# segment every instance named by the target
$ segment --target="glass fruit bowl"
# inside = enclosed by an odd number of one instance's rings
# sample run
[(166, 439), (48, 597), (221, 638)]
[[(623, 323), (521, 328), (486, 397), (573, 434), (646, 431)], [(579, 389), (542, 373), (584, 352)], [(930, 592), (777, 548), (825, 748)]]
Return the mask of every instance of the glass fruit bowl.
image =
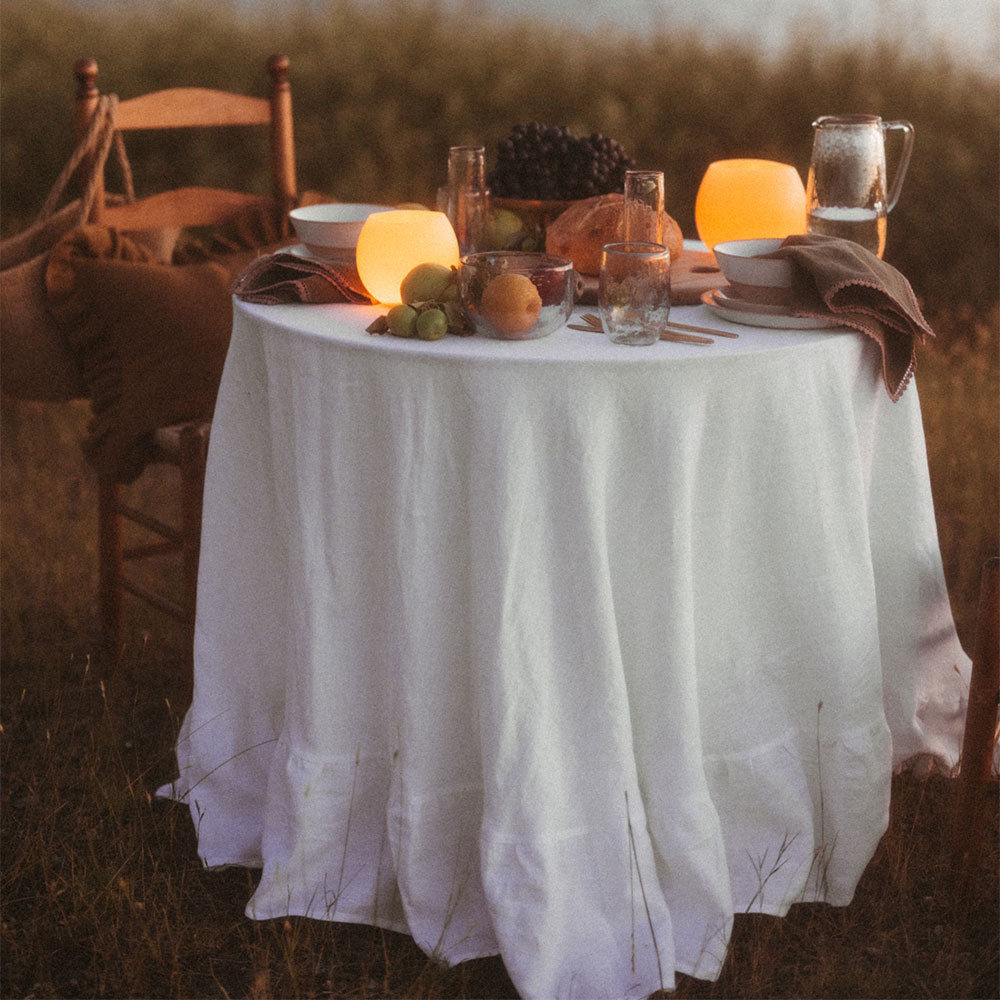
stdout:
[(471, 254), (461, 258), (460, 282), (461, 300), (465, 314), (475, 333), (496, 339), (513, 340), (537, 339), (551, 334), (568, 320), (574, 300), (576, 278), (571, 259), (541, 253), (516, 251), (498, 251)]

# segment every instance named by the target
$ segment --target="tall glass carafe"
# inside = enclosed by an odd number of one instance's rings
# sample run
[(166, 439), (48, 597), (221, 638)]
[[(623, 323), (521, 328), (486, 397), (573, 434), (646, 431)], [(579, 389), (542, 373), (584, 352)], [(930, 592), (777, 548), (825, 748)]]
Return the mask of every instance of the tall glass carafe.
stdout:
[(455, 230), (461, 255), (484, 250), (489, 218), (489, 196), (485, 178), (485, 148), (481, 146), (456, 146), (449, 149), (448, 170), (448, 179), (445, 210)]
[[(888, 214), (897, 202), (912, 151), (914, 135), (913, 125), (906, 121), (883, 121), (878, 115), (825, 115), (813, 121), (814, 139), (807, 184), (808, 231), (853, 240), (881, 258), (885, 248)], [(885, 133), (891, 129), (903, 132), (903, 147), (891, 186), (886, 179)]]

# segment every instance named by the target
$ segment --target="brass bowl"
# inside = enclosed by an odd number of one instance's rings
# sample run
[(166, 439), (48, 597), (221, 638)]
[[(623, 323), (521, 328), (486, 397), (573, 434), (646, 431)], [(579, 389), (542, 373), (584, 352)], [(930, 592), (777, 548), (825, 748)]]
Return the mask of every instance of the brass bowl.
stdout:
[[(545, 236), (548, 225), (576, 202), (572, 200), (540, 200), (491, 197), (491, 234), (489, 240), (492, 250), (518, 250), (540, 252), (545, 251)], [(511, 220), (498, 216), (501, 211), (510, 212), (520, 220), (522, 228), (513, 230)]]

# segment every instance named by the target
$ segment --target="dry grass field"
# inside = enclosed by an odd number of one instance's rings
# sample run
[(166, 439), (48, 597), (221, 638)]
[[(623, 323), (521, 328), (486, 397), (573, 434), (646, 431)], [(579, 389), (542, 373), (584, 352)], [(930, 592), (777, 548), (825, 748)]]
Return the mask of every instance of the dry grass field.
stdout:
[[(280, 47), (292, 56), (301, 185), (334, 192), (345, 199), (431, 200), (449, 143), (500, 138), (514, 121), (541, 118), (616, 136), (642, 164), (666, 170), (673, 212), (691, 237), (694, 189), (707, 161), (724, 155), (769, 155), (805, 166), (812, 117), (833, 110), (870, 110), (917, 124), (916, 154), (900, 205), (891, 218), (888, 257), (909, 276), (939, 337), (921, 355), (917, 374), (944, 566), (959, 634), (971, 650), (981, 563), (1000, 549), (998, 495), (1000, 460), (1000, 312), (997, 308), (997, 85), (941, 58), (922, 66), (884, 52), (818, 51), (804, 38), (780, 70), (767, 69), (748, 51), (711, 52), (693, 39), (660, 37), (645, 43), (558, 35), (536, 26), (524, 42), (473, 21), (458, 32), (430, 8), (378, 15), (353, 2), (332, 6), (321, 25), (299, 4), (280, 26), (237, 22), (231, 6), (189, 5), (173, 20), (123, 15), (108, 26), (55, 0), (5, 0), (0, 15), (1, 208), (4, 234), (28, 223), (65, 159), (70, 64), (91, 53), (107, 68), (106, 88), (126, 95), (176, 76), (250, 87), (266, 54)], [(101, 653), (97, 636), (94, 478), (80, 451), (88, 404), (42, 405), (3, 399), (0, 414), (0, 994), (4, 997), (177, 997), (472, 998), (516, 996), (499, 958), (446, 969), (428, 960), (407, 937), (373, 929), (297, 919), (253, 923), (242, 915), (256, 872), (201, 869), (188, 810), (154, 798), (155, 788), (173, 776), (173, 741), (180, 721), (179, 636), (158, 618), (130, 608), (128, 643), (112, 657)], [(991, 826), (981, 869), (961, 892), (951, 863), (953, 782), (907, 774), (894, 778), (890, 826), (848, 908), (801, 904), (785, 919), (740, 915), (722, 978), (716, 983), (681, 980), (677, 997), (997, 997), (999, 979), (997, 785), (990, 788)], [(235, 155), (205, 146), (194, 157), (222, 183)], [(141, 488), (154, 501), (169, 488), (154, 474)], [(153, 149), (159, 175), (176, 170), (170, 154)], [(644, 101), (626, 100), (638, 78), (651, 81)]]

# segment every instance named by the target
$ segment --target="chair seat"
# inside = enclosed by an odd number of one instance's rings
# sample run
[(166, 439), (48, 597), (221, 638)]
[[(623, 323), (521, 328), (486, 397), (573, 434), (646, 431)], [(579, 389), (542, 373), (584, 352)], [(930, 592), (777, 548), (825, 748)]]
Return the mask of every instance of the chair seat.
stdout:
[(100, 222), (126, 231), (176, 227), (201, 227), (218, 226), (255, 210), (262, 214), (270, 210), (272, 200), (257, 195), (218, 188), (198, 187), (186, 187), (152, 195), (131, 203), (104, 207)]

